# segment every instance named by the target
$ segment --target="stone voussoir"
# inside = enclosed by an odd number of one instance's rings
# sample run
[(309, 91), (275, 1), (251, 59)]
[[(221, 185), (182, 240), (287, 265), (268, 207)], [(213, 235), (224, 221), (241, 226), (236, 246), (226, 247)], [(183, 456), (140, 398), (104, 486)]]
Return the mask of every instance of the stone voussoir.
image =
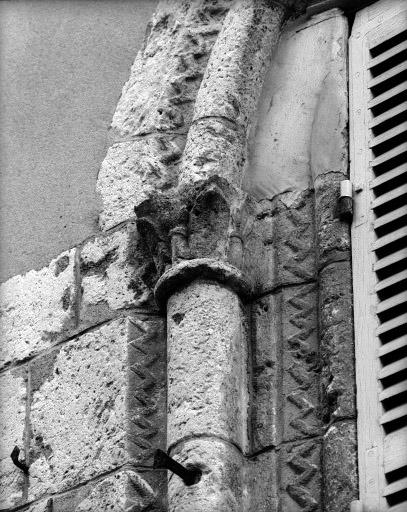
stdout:
[(102, 199), (102, 211), (100, 217), (100, 225), (103, 230), (107, 230), (129, 219), (134, 218), (134, 207), (146, 200), (153, 191), (166, 190), (176, 184), (176, 178), (175, 163), (180, 159), (183, 143), (179, 136), (173, 135), (158, 134), (125, 142), (117, 143), (110, 147), (102, 164), (98, 177), (96, 189)]
[(49, 266), (37, 271), (32, 270), (23, 275), (15, 276), (2, 284), (0, 291), (0, 304), (2, 345), (0, 351), (0, 366), (21, 361), (35, 355), (56, 343), (71, 336), (76, 328), (76, 312), (78, 296), (78, 285), (76, 277), (76, 249), (72, 249), (63, 253), (53, 260)]

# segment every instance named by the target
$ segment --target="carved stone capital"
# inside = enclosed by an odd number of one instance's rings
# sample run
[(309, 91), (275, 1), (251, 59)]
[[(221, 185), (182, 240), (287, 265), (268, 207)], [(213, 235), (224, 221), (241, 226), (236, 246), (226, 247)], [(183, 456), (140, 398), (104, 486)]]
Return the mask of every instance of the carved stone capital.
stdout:
[(182, 261), (168, 270), (161, 276), (156, 285), (155, 290), (155, 294), (156, 302), (164, 309), (167, 301), (170, 296), (179, 289), (197, 279), (205, 279), (215, 281), (223, 284), (235, 291), (243, 301), (249, 300), (252, 292), (252, 288), (248, 280), (239, 269), (225, 262), (213, 259), (205, 258)]

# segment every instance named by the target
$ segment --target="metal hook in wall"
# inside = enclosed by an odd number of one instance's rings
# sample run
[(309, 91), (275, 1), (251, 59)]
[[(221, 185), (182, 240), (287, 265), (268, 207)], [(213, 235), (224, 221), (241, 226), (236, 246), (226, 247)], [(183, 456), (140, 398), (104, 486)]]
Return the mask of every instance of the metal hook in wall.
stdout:
[(29, 468), (25, 461), (21, 461), (19, 460), (20, 448), (16, 445), (10, 455), (11, 458), (15, 466), (22, 470), (26, 476), (29, 472)]
[(183, 466), (169, 456), (163, 451), (157, 448), (154, 455), (153, 469), (166, 469), (171, 471), (182, 479), (187, 486), (193, 485), (199, 481), (201, 475), (201, 471), (197, 468), (193, 468), (189, 469)]

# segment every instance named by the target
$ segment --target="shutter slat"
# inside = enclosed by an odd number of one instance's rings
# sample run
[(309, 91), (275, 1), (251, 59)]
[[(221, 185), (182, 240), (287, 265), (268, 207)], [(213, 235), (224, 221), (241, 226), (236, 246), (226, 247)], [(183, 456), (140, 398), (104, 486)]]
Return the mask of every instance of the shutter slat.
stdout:
[(374, 209), (384, 204), (402, 196), (402, 195), (407, 194), (407, 184), (404, 184), (382, 195), (375, 199), (372, 203), (372, 208)]
[(384, 465), (386, 473), (393, 471), (407, 465), (407, 426), (387, 435), (384, 444), (385, 448), (384, 453)]
[(358, 438), (360, 498), (364, 510), (395, 512), (407, 512), (407, 463), (407, 399), (407, 78), (407, 0), (377, 0), (372, 4), (358, 12), (355, 18), (350, 43), (350, 117), (351, 179), (360, 186), (354, 197), (355, 217), (352, 226), (352, 246), (355, 317), (355, 345), (358, 413)]
[(402, 113), (406, 110), (407, 106), (407, 102), (404, 102), (400, 104), (388, 110), (387, 110), (380, 115), (376, 117), (373, 118), (369, 123), (369, 128), (374, 128)]
[(407, 216), (407, 205), (401, 207), (382, 216), (377, 218), (374, 222), (374, 229), (378, 230), (377, 229), (382, 227), (390, 223), (398, 220), (405, 216)]
[(404, 62), (396, 66), (381, 74), (375, 78), (370, 80), (367, 86), (371, 89), (378, 85), (403, 72), (407, 70), (407, 62)]
[(376, 167), (381, 164), (389, 160), (402, 154), (407, 151), (407, 143), (403, 143), (389, 151), (376, 158), (373, 159), (371, 163), (372, 167)]
[(395, 351), (400, 349), (401, 348), (407, 347), (407, 334), (406, 336), (402, 336), (385, 344), (380, 347), (378, 356), (381, 357)]
[(407, 81), (405, 81), (400, 84), (379, 95), (372, 99), (368, 103), (368, 109), (372, 109), (376, 107), (382, 103), (401, 94), (407, 90)]
[(406, 477), (390, 484), (385, 487), (384, 492), (384, 496), (388, 496), (392, 494), (394, 494), (401, 491), (405, 489), (407, 489), (407, 477)]
[[(406, 403), (392, 409), (387, 412), (381, 417), (380, 422), (383, 425), (385, 425), (392, 422), (400, 419), (406, 416), (407, 416), (407, 403)], [(407, 452), (406, 455), (406, 462), (405, 462), (407, 465)], [(396, 443), (399, 444), (399, 438)], [(386, 472), (390, 470), (385, 469)], [(385, 439), (385, 441), (388, 437), (388, 435)], [(407, 451), (407, 447), (406, 445), (406, 449)]]
[(407, 357), (405, 357), (401, 359), (383, 367), (380, 371), (379, 374), (379, 379), (383, 379), (396, 374), (403, 370), (407, 369)]
[(376, 293), (381, 291), (402, 281), (407, 279), (407, 270), (404, 270), (385, 279), (381, 280), (377, 283), (375, 287), (375, 291)]
[(398, 177), (402, 175), (407, 172), (407, 164), (403, 164), (379, 176), (372, 180), (370, 187), (374, 189), (393, 179)]
[(388, 508), (386, 512), (406, 512), (406, 502), (404, 501), (405, 502), (396, 505), (392, 507)]
[(404, 226), (392, 232), (379, 238), (373, 245), (372, 249), (376, 251), (381, 248), (382, 248), (391, 243), (401, 239), (406, 236), (407, 236), (407, 226)]
[(395, 263), (397, 263), (401, 261), (406, 258), (407, 258), (407, 248), (404, 248), (388, 256), (377, 261), (374, 265), (374, 269), (376, 272), (382, 270), (387, 267)]
[(391, 330), (402, 326), (406, 324), (407, 322), (407, 314), (404, 314), (383, 323), (377, 328), (376, 333), (379, 336), (390, 331)]
[(407, 391), (407, 381), (403, 381), (391, 386), (390, 386), (380, 393), (379, 398), (382, 401)]
[(397, 294), (388, 299), (381, 301), (377, 308), (377, 313), (379, 314), (390, 309), (394, 307), (402, 304), (407, 301), (407, 291), (403, 291), (403, 292)]
[(407, 41), (404, 41), (376, 57), (376, 58), (371, 59), (367, 67), (370, 69), (375, 66), (398, 54), (407, 49)]
[(369, 143), (369, 147), (373, 148), (407, 131), (407, 122), (404, 122), (400, 124), (378, 136), (373, 138)]

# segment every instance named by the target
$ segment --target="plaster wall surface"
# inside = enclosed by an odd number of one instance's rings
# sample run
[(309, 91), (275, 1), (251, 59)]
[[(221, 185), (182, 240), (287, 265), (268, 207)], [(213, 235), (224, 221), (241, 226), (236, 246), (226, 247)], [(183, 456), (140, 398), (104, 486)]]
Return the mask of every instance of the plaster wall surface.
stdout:
[(142, 45), (146, 27), (156, 7), (156, 0), (80, 0), (39, 0), (35, 1), (0, 1), (0, 106), (1, 224), (0, 281), (32, 269), (39, 269), (60, 252), (76, 245), (96, 232), (99, 207), (95, 187), (98, 171), (109, 144), (108, 129), (123, 86), (127, 79), (135, 56)]

